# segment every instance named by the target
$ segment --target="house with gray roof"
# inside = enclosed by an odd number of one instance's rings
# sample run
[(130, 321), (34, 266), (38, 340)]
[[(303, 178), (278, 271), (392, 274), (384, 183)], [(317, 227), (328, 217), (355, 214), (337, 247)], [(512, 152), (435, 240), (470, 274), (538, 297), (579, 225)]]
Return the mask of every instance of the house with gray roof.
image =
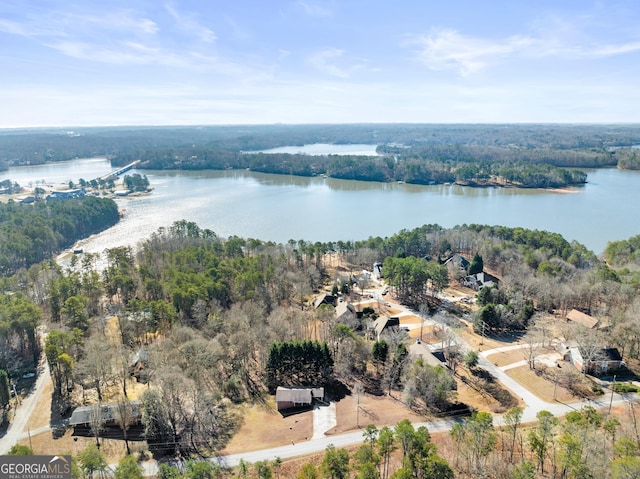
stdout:
[(287, 387), (279, 386), (276, 390), (276, 402), (277, 410), (280, 411), (288, 409), (311, 406), (314, 400), (324, 401), (324, 388), (322, 387), (317, 388), (303, 387)]
[[(99, 407), (99, 412), (103, 425), (112, 425), (116, 423), (118, 418), (118, 403), (107, 403), (99, 405), (83, 406), (74, 409), (68, 423), (71, 426), (90, 426), (92, 419), (92, 415), (96, 413), (96, 408)], [(130, 419), (136, 422), (141, 418), (141, 401), (131, 401)]]

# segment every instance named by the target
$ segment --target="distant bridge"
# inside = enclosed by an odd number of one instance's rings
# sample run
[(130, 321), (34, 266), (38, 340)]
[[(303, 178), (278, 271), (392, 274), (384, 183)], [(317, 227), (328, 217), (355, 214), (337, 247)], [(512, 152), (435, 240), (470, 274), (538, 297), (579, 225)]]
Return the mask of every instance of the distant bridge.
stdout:
[(115, 178), (117, 177), (133, 168), (138, 164), (139, 164), (141, 160), (135, 160), (135, 161), (125, 166), (111, 172), (98, 178), (98, 180), (109, 181), (107, 180)]

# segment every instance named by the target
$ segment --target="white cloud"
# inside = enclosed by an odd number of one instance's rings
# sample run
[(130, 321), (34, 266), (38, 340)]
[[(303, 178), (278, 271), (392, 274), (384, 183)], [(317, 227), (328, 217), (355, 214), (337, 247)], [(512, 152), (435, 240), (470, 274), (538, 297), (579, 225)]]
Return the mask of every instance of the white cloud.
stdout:
[(70, 30), (75, 31), (82, 30), (86, 31), (98, 27), (105, 30), (118, 30), (128, 32), (135, 34), (153, 35), (157, 33), (159, 29), (158, 25), (153, 21), (147, 18), (141, 17), (137, 17), (133, 12), (124, 10), (111, 12), (100, 15), (92, 15), (71, 13), (60, 15), (61, 23), (68, 26)]
[(167, 4), (165, 7), (167, 11), (174, 19), (179, 29), (185, 32), (193, 34), (202, 41), (206, 43), (213, 43), (216, 39), (216, 35), (213, 30), (212, 30), (198, 22), (193, 14), (186, 14), (178, 11), (171, 4)]
[(594, 48), (591, 52), (592, 55), (596, 57), (602, 57), (618, 55), (640, 51), (640, 42), (631, 42), (615, 45), (601, 45)]
[(11, 34), (15, 35), (26, 36), (31, 36), (35, 33), (25, 28), (25, 26), (19, 23), (0, 18), (0, 31)]
[(312, 2), (300, 0), (296, 2), (295, 1), (295, 5), (303, 10), (308, 16), (317, 17), (328, 17), (332, 15), (332, 11), (330, 9), (315, 2)]
[(429, 68), (435, 70), (456, 69), (463, 75), (467, 75), (482, 69), (495, 60), (523, 50), (532, 46), (536, 41), (530, 37), (522, 36), (512, 36), (500, 41), (494, 41), (462, 35), (453, 29), (436, 30), (428, 35), (416, 38), (413, 42), (418, 44), (419, 48), (418, 52), (419, 58)]
[(349, 76), (349, 72), (337, 66), (334, 61), (344, 55), (344, 51), (339, 49), (326, 49), (315, 54), (309, 59), (309, 63), (318, 70), (327, 74), (341, 78), (346, 78)]
[(499, 39), (490, 39), (465, 35), (453, 29), (437, 29), (426, 35), (413, 37), (406, 45), (417, 46), (417, 58), (430, 69), (435, 70), (455, 69), (463, 76), (472, 74), (509, 58), (520, 57), (530, 58), (557, 57), (564, 58), (568, 60), (584, 58), (599, 58), (632, 53), (640, 51), (640, 41), (632, 41), (608, 44), (582, 38), (562, 38), (557, 30), (547, 35), (532, 36), (528, 35), (515, 35)]
[(367, 63), (366, 60), (351, 61), (345, 57), (345, 51), (337, 48), (330, 48), (317, 52), (308, 59), (308, 64), (317, 70), (332, 76), (344, 79), (351, 77), (354, 72), (364, 69)]
[(57, 11), (53, 10), (37, 16), (28, 16), (20, 20), (9, 20), (0, 18), (0, 31), (26, 37), (76, 37), (82, 35), (93, 35), (103, 32), (123, 31), (135, 35), (154, 35), (159, 29), (156, 23), (148, 18), (138, 17), (130, 11), (115, 11), (106, 13), (102, 15), (90, 15), (81, 13)]

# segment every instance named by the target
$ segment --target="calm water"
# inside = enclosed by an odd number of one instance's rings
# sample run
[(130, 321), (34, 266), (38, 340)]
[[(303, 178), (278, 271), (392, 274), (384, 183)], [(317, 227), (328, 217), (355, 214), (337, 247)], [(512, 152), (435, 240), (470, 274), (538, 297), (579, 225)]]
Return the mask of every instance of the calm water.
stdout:
[(335, 154), (344, 155), (378, 156), (376, 149), (377, 145), (367, 144), (344, 144), (340, 145), (319, 143), (317, 144), (309, 144), (302, 146), (289, 146), (281, 147), (265, 150), (261, 150), (262, 153), (283, 153), (296, 154), (301, 153), (314, 156)]
[[(308, 178), (263, 174), (244, 171), (138, 171), (147, 175), (155, 191), (147, 197), (118, 199), (119, 207), (125, 210), (125, 216), (118, 225), (83, 242), (82, 246), (86, 251), (97, 252), (110, 247), (135, 244), (158, 229), (180, 219), (191, 220), (224, 236), (234, 235), (284, 242), (290, 239), (315, 241), (358, 240), (373, 236), (389, 236), (403, 228), (409, 229), (428, 223), (436, 223), (448, 227), (466, 223), (515, 226), (559, 232), (569, 240), (576, 240), (600, 254), (608, 241), (623, 239), (639, 234), (637, 195), (640, 172), (601, 169), (589, 172), (589, 183), (573, 193), (493, 188), (482, 189), (445, 185), (425, 186), (346, 181), (327, 178)], [(83, 159), (52, 165), (13, 168), (0, 174), (0, 179), (9, 178), (25, 185), (36, 180), (56, 183), (95, 178), (110, 171), (109, 161), (101, 159)]]

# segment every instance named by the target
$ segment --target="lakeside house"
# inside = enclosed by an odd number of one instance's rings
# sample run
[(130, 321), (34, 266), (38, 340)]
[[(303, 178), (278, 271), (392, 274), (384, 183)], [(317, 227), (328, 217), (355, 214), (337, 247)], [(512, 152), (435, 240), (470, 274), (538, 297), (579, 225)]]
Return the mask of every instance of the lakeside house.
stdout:
[(83, 187), (79, 189), (73, 189), (61, 191), (52, 191), (46, 198), (47, 201), (68, 199), (84, 197), (86, 195), (86, 191)]

